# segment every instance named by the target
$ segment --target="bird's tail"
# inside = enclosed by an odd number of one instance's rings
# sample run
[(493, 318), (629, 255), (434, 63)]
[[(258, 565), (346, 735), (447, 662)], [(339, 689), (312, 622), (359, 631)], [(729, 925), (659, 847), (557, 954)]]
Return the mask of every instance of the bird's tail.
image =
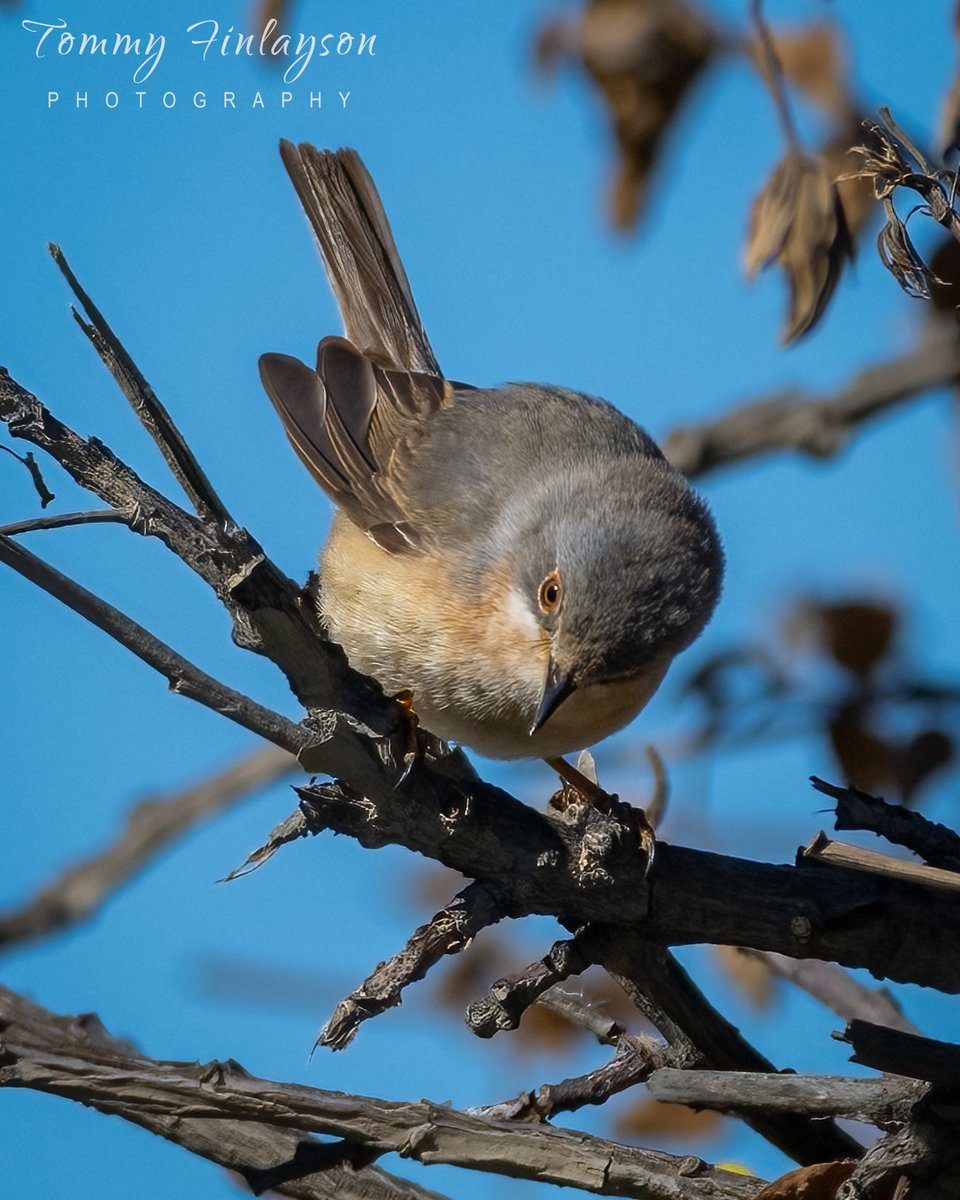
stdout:
[(359, 349), (391, 368), (442, 375), (424, 329), (377, 190), (359, 155), (354, 150), (320, 151), (308, 143), (294, 144), (283, 139), (280, 144), (281, 157), (315, 233), (326, 271), (344, 322), (346, 335)]

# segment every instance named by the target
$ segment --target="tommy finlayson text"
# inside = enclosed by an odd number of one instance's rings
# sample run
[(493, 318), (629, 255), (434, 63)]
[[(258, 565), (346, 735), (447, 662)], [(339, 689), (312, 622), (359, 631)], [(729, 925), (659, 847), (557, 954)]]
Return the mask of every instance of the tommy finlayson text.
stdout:
[[(185, 27), (185, 40), (204, 63), (214, 59), (263, 58), (286, 63), (281, 80), (286, 84), (295, 83), (321, 58), (375, 57), (376, 34), (343, 32), (289, 34), (278, 31), (278, 22), (272, 17), (258, 34), (237, 32), (232, 25), (225, 28), (215, 19), (199, 20)], [(55, 20), (23, 19), (22, 28), (34, 37), (35, 58), (79, 57), (130, 61), (135, 64), (131, 81), (138, 85), (149, 79), (160, 65), (169, 47), (165, 33), (99, 33), (75, 30), (62, 17)], [(236, 91), (222, 91), (212, 103), (222, 101), (225, 108), (268, 106), (260, 90), (240, 100)], [(63, 102), (73, 107), (89, 108), (90, 100), (88, 92), (77, 92), (75, 97), (66, 95)], [(294, 92), (283, 90), (271, 102), (282, 109), (296, 102)], [(185, 102), (196, 108), (206, 107), (209, 99), (205, 91), (194, 91)], [(147, 90), (135, 91), (127, 103), (142, 109), (149, 103)], [(115, 108), (122, 102), (118, 91), (107, 91), (102, 99), (106, 107)], [(165, 91), (160, 101), (165, 109), (177, 106), (177, 92)], [(350, 92), (337, 92), (329, 97), (337, 107), (346, 107)], [(62, 104), (58, 90), (47, 91), (47, 108)], [(322, 93), (314, 91), (305, 98), (311, 107), (321, 107)]]

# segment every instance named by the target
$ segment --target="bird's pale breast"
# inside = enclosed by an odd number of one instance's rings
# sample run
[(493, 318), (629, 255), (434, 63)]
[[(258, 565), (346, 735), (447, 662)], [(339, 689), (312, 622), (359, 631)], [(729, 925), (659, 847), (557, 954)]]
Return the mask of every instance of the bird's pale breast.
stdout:
[(462, 743), (494, 758), (550, 757), (589, 746), (625, 725), (650, 699), (666, 672), (667, 662), (658, 663), (636, 678), (576, 690), (533, 738), (528, 732), (542, 690), (549, 652), (549, 638), (509, 584), (507, 572), (490, 571), (486, 596), (469, 596), (444, 564), (425, 554), (397, 555), (380, 548), (343, 514), (337, 514), (321, 562), (321, 611), (333, 638), (342, 645), (353, 667), (378, 679), (389, 694), (408, 689), (413, 693), (413, 706), (424, 726), (441, 738)]

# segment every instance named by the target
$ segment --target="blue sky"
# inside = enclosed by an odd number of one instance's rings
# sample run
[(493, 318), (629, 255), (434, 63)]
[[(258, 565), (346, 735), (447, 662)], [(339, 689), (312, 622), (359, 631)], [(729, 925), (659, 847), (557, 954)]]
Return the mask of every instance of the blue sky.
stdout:
[[(530, 46), (539, 21), (556, 9), (532, 0), (486, 5), (420, 0), (294, 5), (293, 31), (377, 33), (375, 57), (315, 60), (281, 109), (282, 82), (257, 61), (201, 57), (185, 29), (200, 19), (249, 30), (250, 4), (141, 3), (83, 0), (55, 7), (27, 1), (0, 14), (0, 143), (5, 169), (0, 271), (7, 282), (1, 361), (67, 423), (106, 442), (150, 481), (168, 489), (164, 466), (68, 314), (68, 292), (44, 250), (55, 239), (184, 431), (227, 503), (293, 577), (306, 577), (329, 520), (330, 506), (293, 458), (259, 385), (255, 360), (266, 349), (309, 357), (319, 336), (340, 330), (318, 259), (275, 149), (279, 137), (358, 148), (378, 182), (436, 353), (449, 375), (482, 385), (529, 377), (602, 394), (656, 433), (722, 411), (737, 399), (789, 384), (828, 389), (861, 366), (909, 346), (922, 313), (881, 269), (868, 238), (822, 329), (788, 353), (778, 347), (783, 290), (772, 276), (747, 289), (738, 256), (749, 200), (780, 156), (775, 121), (756, 79), (733, 63), (709, 76), (681, 121), (641, 236), (615, 237), (602, 220), (610, 154), (602, 111), (581, 77), (563, 72), (550, 88), (533, 78)], [(90, 925), (7, 957), (2, 979), (59, 1012), (89, 1010), (160, 1058), (233, 1057), (258, 1074), (377, 1095), (484, 1104), (602, 1061), (594, 1048), (558, 1061), (472, 1040), (455, 1019), (432, 1014), (425, 989), (363, 1031), (346, 1054), (306, 1056), (331, 1005), (427, 916), (409, 886), (419, 867), (400, 851), (365, 852), (340, 838), (291, 847), (264, 870), (230, 887), (214, 885), (291, 807), (291, 792), (279, 785), (207, 827), (154, 864)], [(939, 395), (877, 422), (831, 463), (774, 458), (705, 481), (729, 555), (727, 591), (713, 624), (627, 738), (654, 741), (675, 725), (677, 683), (705, 654), (766, 629), (793, 593), (873, 592), (918, 601), (910, 646), (933, 673), (955, 678), (958, 664), (956, 442), (949, 397)], [(113, 833), (132, 798), (185, 783), (252, 746), (249, 735), (178, 697), (112, 642), (18, 578), (0, 573), (3, 758), (0, 825), (7, 848), (0, 906), (10, 904)], [(0, 1090), (9, 1194), (46, 1196), (69, 1184), (74, 1200), (125, 1196), (135, 1174), (140, 1198), (236, 1195), (220, 1171), (127, 1126), (54, 1099)], [(290, 714), (296, 710), (276, 670), (231, 645), (227, 620), (211, 596), (160, 547), (106, 526), (35, 535), (30, 545), (219, 677)], [(823, 820), (805, 777), (831, 771), (819, 742), (801, 741), (676, 768), (670, 837), (786, 861)], [(861, 91), (927, 139), (956, 64), (948, 4), (770, 2), (770, 17), (797, 20), (830, 11), (848, 24)], [(703, 984), (779, 1064), (838, 1071), (847, 1064), (828, 1032), (837, 1022), (797, 995), (758, 1017), (732, 995), (707, 954), (684, 952)], [(151, 78), (135, 85), (130, 62), (44, 55), (20, 21), (65, 19), (75, 32), (164, 32), (167, 47)], [(220, 959), (316, 973), (322, 983), (315, 1010), (204, 993), (203, 965)], [(434, 1169), (423, 1182), (458, 1197), (532, 1197), (547, 1190)], [(739, 1159), (766, 1176), (784, 1167), (779, 1155), (733, 1125), (705, 1154)], [(0, 461), (0, 522), (32, 515), (36, 504), (25, 473)], [(489, 766), (489, 774), (537, 804), (552, 786), (544, 768)], [(949, 1034), (947, 1000), (905, 988), (909, 1013), (932, 1034)], [(518, 930), (528, 957), (542, 953), (558, 933), (545, 919)], [(46, 473), (62, 512), (88, 503), (54, 466)], [(944, 788), (933, 795), (934, 816), (956, 819)], [(644, 780), (615, 778), (625, 797), (642, 795)], [(581, 1112), (572, 1125), (600, 1127)], [(740, 4), (715, 6), (736, 19)]]

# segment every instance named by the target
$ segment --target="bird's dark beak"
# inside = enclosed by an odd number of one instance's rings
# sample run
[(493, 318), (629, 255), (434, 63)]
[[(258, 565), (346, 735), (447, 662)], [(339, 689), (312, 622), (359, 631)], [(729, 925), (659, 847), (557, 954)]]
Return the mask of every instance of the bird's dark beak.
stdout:
[(560, 669), (552, 656), (549, 660), (543, 690), (538, 708), (529, 732), (531, 737), (543, 726), (563, 701), (575, 688), (572, 671), (565, 672)]

